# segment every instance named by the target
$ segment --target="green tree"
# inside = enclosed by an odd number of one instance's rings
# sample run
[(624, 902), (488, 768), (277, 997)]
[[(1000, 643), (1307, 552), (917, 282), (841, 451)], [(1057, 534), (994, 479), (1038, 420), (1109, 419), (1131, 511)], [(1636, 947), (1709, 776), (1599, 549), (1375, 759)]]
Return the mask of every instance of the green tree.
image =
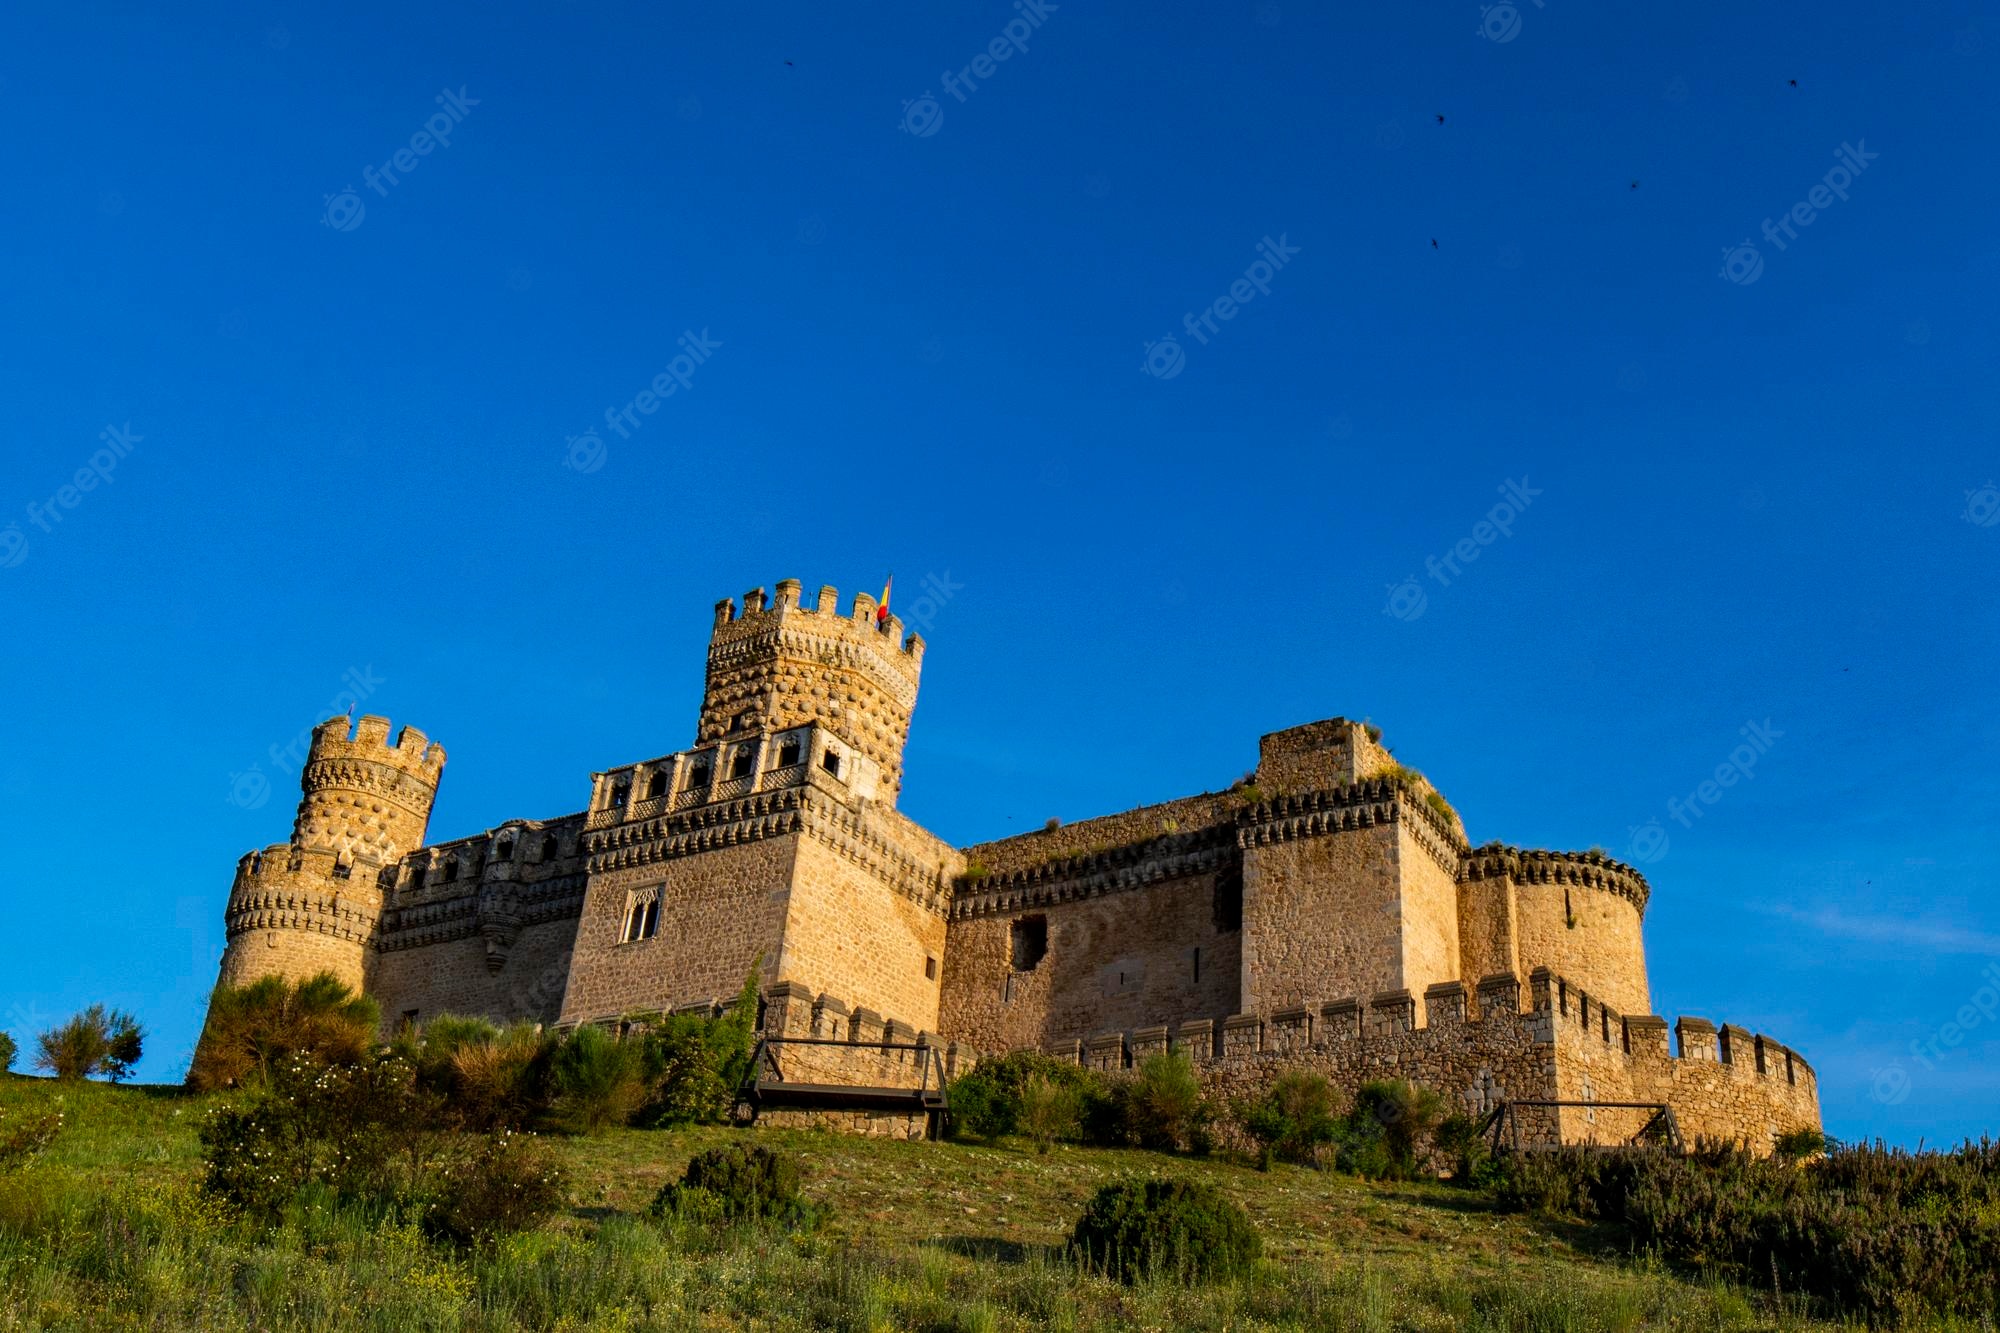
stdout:
[(116, 1083), (129, 1076), (133, 1065), (142, 1057), (144, 1029), (128, 1014), (96, 1003), (67, 1022), (39, 1035), (35, 1065), (62, 1080), (81, 1080), (100, 1073)]
[(219, 987), (212, 998), (200, 1042), (186, 1080), (190, 1087), (202, 1091), (266, 1083), (277, 1064), (296, 1053), (318, 1063), (353, 1065), (365, 1060), (376, 1047), (380, 1016), (377, 1002), (356, 992), (328, 971), (295, 983), (278, 976), (267, 976), (240, 987)]

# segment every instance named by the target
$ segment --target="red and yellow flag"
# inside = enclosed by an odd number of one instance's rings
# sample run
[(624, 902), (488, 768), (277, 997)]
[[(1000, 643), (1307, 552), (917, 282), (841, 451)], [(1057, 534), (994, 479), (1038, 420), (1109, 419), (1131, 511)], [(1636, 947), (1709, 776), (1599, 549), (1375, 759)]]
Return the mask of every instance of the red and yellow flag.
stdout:
[(879, 627), (883, 625), (889, 617), (891, 592), (893, 581), (892, 573), (885, 583), (878, 605), (876, 616), (876, 622)]

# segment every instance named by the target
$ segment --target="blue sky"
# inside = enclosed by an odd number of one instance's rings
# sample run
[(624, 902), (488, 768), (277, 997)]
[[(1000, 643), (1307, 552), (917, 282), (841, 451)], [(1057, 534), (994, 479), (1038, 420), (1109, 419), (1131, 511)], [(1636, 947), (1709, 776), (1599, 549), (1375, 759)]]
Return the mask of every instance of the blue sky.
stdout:
[[(0, 284), (9, 425), (0, 513), (5, 859), (0, 1018), (18, 1037), (97, 999), (135, 1010), (154, 1031), (144, 1077), (176, 1077), (195, 1039), (234, 858), (288, 835), (294, 782), (283, 752), (359, 672), (371, 710), (422, 726), (451, 751), (433, 836), (579, 808), (591, 771), (690, 740), (712, 602), (785, 577), (872, 591), (893, 568), (906, 615), (925, 576), (951, 591), (922, 614), (930, 647), (903, 808), (960, 843), (1226, 784), (1253, 765), (1258, 733), (1333, 714), (1370, 718), (1459, 805), (1474, 839), (1649, 853), (1654, 1005), (1774, 1033), (1816, 1064), (1833, 1133), (1936, 1142), (1996, 1128), (2000, 909), (1994, 906), (1996, 575), (2000, 568), (1994, 172), (1970, 146), (1993, 141), (1999, 24), (1964, 6), (1838, 5), (1811, 13), (1541, 5), (1045, 7), (956, 1), (922, 6), (213, 7), (169, 19), (131, 7), (15, 9), (1, 22), (0, 105), (14, 126)], [(1751, 777), (1697, 796), (1752, 723), (1769, 725)], [(1511, 481), (1529, 496), (1502, 532), (1481, 525)]]

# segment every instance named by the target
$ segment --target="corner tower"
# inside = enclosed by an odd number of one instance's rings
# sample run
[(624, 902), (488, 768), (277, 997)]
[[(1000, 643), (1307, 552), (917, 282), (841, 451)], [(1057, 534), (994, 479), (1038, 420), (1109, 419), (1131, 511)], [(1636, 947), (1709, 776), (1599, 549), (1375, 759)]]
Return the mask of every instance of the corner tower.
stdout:
[(904, 639), (902, 622), (892, 615), (878, 619), (876, 598), (856, 593), (848, 615), (840, 614), (836, 589), (822, 586), (812, 607), (801, 606), (799, 580), (783, 580), (769, 601), (761, 587), (745, 594), (740, 615), (733, 598), (717, 603), (696, 744), (700, 747), (731, 736), (819, 723), (878, 766), (882, 790), (891, 806), (900, 787), (902, 757), (919, 682), (925, 642), (916, 633)]
[(358, 991), (365, 988), (368, 952), (381, 917), (384, 869), (421, 844), (445, 760), (444, 750), (409, 726), (391, 743), (389, 720), (369, 715), (353, 725), (347, 717), (332, 718), (316, 727), (301, 777), (302, 795), (290, 841), (244, 855), (238, 865), (225, 914), (227, 943), (218, 984), (239, 986), (273, 973), (295, 981), (329, 970)]

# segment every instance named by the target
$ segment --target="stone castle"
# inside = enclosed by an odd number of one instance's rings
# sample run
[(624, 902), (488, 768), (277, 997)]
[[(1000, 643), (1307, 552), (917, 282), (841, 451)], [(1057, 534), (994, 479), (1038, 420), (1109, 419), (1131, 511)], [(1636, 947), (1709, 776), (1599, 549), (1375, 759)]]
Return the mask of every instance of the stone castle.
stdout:
[(863, 593), (843, 615), (830, 586), (807, 605), (793, 579), (716, 605), (694, 745), (594, 774), (586, 808), (548, 819), (510, 819), (470, 838), (424, 841), (446, 754), (421, 732), (374, 716), (330, 719), (314, 731), (291, 840), (242, 857), (228, 898), (222, 984), (329, 971), (378, 998), (388, 1026), (449, 1012), (566, 1026), (715, 1004), (760, 965), (766, 1033), (949, 1048), (953, 1060), (1031, 1046), (1113, 1069), (1170, 1046), (1188, 1051), (1213, 1087), (1242, 1091), (1286, 1065), (1315, 1065), (1346, 1084), (1387, 1075), (1425, 1082), (1479, 1112), (1505, 1102), (1537, 1108), (1530, 1135), (1564, 1140), (1627, 1139), (1664, 1106), (1684, 1136), (1725, 1135), (1767, 1146), (1775, 1134), (1820, 1123), (1815, 1076), (1802, 1057), (1772, 1037), (1698, 1019), (1652, 1017), (1642, 929), (1650, 887), (1635, 869), (1599, 854), (1469, 845), (1456, 812), (1365, 725), (1335, 718), (1263, 736), (1253, 776), (1235, 787), (964, 848), (950, 846), (895, 809), (925, 643)]

